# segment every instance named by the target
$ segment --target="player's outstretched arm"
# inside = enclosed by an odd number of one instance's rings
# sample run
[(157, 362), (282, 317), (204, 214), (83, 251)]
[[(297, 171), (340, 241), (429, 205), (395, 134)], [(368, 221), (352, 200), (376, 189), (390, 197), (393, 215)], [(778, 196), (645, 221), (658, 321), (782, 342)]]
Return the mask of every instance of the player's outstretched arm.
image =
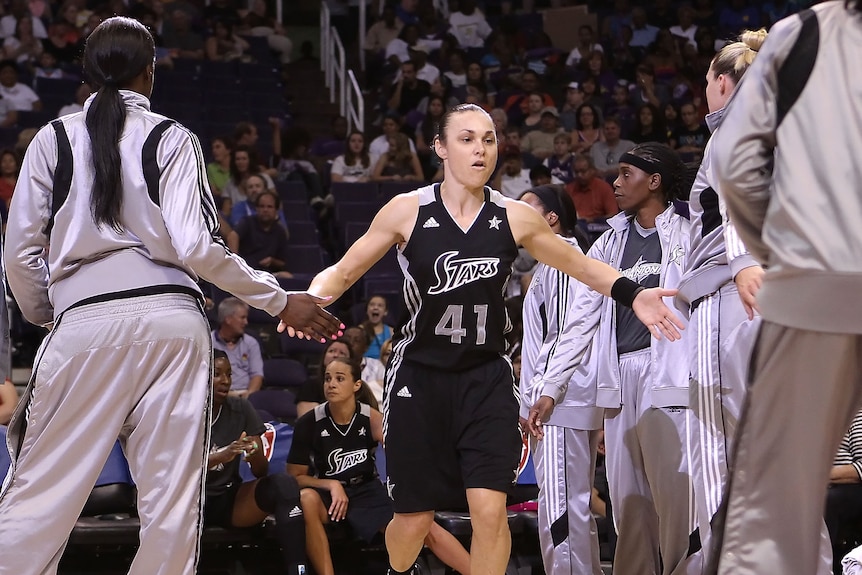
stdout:
[(643, 289), (621, 276), (619, 272), (607, 264), (588, 257), (556, 235), (536, 211), (526, 204), (516, 201), (508, 201), (506, 205), (510, 225), (516, 242), (522, 245), (539, 261), (562, 271), (601, 293), (631, 307), (637, 316), (648, 328), (654, 337), (664, 336), (673, 341), (680, 338), (679, 331), (685, 327), (677, 316), (665, 305), (662, 298), (676, 295), (676, 291), (659, 288)]
[(342, 295), (378, 261), (382, 258), (393, 245), (404, 242), (408, 239), (418, 213), (418, 197), (412, 193), (397, 196), (384, 205), (375, 217), (366, 233), (357, 240), (340, 260), (317, 275), (312, 281), (308, 291), (313, 294), (323, 297), (331, 297), (333, 301)]

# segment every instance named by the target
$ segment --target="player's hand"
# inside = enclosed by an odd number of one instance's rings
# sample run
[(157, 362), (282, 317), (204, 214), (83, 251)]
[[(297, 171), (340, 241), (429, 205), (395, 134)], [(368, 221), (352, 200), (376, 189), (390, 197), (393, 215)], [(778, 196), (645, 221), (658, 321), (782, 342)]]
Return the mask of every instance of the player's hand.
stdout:
[(527, 428), (530, 434), (535, 438), (539, 440), (543, 439), (544, 433), (542, 426), (549, 418), (554, 406), (554, 402), (551, 397), (542, 395), (530, 410), (527, 419)]
[(320, 307), (330, 301), (330, 297), (322, 298), (306, 293), (288, 294), (288, 303), (279, 315), (280, 321), (277, 332), (287, 331), (290, 336), (308, 339), (314, 339), (323, 343), (328, 339), (335, 339), (343, 335), (344, 324), (331, 314)]
[(668, 308), (663, 301), (662, 297), (674, 297), (678, 291), (661, 288), (649, 288), (641, 291), (635, 298), (632, 305), (633, 310), (640, 321), (646, 325), (653, 336), (659, 339), (663, 336), (672, 341), (678, 340), (681, 336), (679, 332), (684, 329), (684, 325), (677, 315)]
[(328, 514), (331, 521), (337, 522), (340, 521), (346, 517), (349, 499), (348, 498), (341, 483), (333, 479), (332, 482), (330, 492), (332, 502), (328, 510)]
[(758, 265), (754, 265), (743, 269), (734, 278), (741, 301), (748, 316), (749, 320), (753, 320), (756, 313), (760, 313), (757, 305), (756, 296), (762, 285), (763, 278), (765, 273), (762, 267)]

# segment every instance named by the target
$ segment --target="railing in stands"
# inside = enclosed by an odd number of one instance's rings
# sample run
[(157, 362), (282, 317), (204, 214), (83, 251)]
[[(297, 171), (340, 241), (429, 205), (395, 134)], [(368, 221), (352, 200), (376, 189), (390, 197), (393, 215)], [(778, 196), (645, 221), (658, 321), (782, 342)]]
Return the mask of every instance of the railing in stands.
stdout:
[(326, 85), (330, 91), (330, 101), (339, 105), (340, 114), (348, 119), (348, 129), (355, 128), (360, 131), (364, 131), (364, 98), (353, 71), (346, 68), (346, 54), (340, 37), (337, 31), (331, 24), (331, 12), (324, 1), (321, 5), (320, 23), (321, 27), (321, 68), (324, 72)]

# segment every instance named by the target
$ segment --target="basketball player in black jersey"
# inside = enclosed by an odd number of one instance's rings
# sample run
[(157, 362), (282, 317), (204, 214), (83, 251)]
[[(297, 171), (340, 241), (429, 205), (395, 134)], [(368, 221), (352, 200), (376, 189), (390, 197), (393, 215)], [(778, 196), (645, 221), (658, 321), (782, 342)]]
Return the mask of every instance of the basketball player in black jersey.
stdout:
[(566, 273), (632, 308), (654, 336), (677, 340), (682, 324), (660, 299), (676, 292), (657, 288), (645, 290), (606, 264), (588, 258), (552, 232), (546, 221), (527, 204), (507, 198), (485, 186), (496, 164), (498, 146), (491, 117), (477, 106), (464, 103), (445, 113), (433, 145), (444, 166), (444, 182), (397, 196), (381, 208), (365, 235), (355, 242), (342, 259), (316, 276), (310, 287), (310, 293), (338, 298), (395, 244), (404, 277), (405, 316), (393, 338), (393, 350), (387, 370), (383, 428), (387, 453), (387, 484), (397, 512), (385, 534), (392, 574), (410, 571), (434, 520), (434, 510), (468, 505), (472, 522), (471, 569), (473, 573), (504, 574), (511, 546), (505, 507), (506, 491), (514, 481), (521, 443), (518, 427), (518, 399), (510, 362), (503, 355), (509, 322), (504, 305), (504, 291), (519, 244), (524, 246), (536, 259)]

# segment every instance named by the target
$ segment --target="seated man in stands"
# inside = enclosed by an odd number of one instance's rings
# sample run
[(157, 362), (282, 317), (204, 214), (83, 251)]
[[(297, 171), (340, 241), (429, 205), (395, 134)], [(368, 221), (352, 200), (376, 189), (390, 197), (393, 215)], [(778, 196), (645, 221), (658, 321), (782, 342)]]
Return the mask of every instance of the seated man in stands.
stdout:
[[(277, 539), (282, 549), (284, 574), (303, 575), (306, 571), (305, 542), (305, 526), (300, 504), (300, 493), (296, 478), (285, 473), (267, 475), (269, 465), (260, 436), (265, 432), (265, 427), (256, 411), (246, 399), (230, 395), (231, 385), (231, 364), (225, 352), (215, 349), (213, 365), (213, 410), (206, 478), (206, 499), (204, 511), (204, 526), (239, 527), (251, 527), (259, 525), (271, 514), (275, 516)], [(243, 483), (240, 472), (240, 455), (248, 462), (257, 480)]]
[[(383, 417), (380, 412), (361, 402), (360, 391), (362, 387), (359, 365), (344, 359), (333, 359), (326, 368), (324, 388), (327, 401), (297, 420), (287, 464), (288, 473), (294, 476), (301, 488), (301, 503), (306, 523), (307, 553), (317, 575), (333, 575), (334, 571), (325, 524), (345, 521), (359, 537), (369, 541), (385, 530), (393, 515), (392, 502), (378, 476), (375, 461), (376, 445), (383, 440)], [(431, 530), (424, 543), (442, 560), (463, 575), (470, 574), (469, 555), (457, 540), (436, 523), (432, 523)]]
[(293, 276), (286, 270), (288, 241), (287, 230), (278, 222), (278, 215), (280, 208), (280, 200), (277, 194), (270, 190), (264, 190), (258, 194), (255, 204), (256, 215), (243, 218), (235, 227), (236, 236), (231, 236), (231, 250), (243, 257), (252, 267), (273, 273), (278, 277), (288, 278)]
[(565, 186), (575, 205), (578, 218), (590, 221), (603, 221), (620, 212), (611, 185), (595, 175), (596, 171), (591, 158), (585, 155), (577, 155), (573, 161), (575, 180)]
[(245, 397), (261, 388), (263, 383), (263, 362), (259, 343), (255, 338), (245, 333), (245, 329), (248, 323), (248, 305), (238, 299), (230, 296), (222, 301), (218, 307), (218, 319), (219, 327), (212, 332), (213, 349), (224, 351), (230, 360), (232, 371), (232, 386), (231, 395)]
[(856, 415), (849, 429), (842, 440), (831, 470), (825, 510), (825, 520), (828, 528), (833, 550), (834, 574), (842, 573), (841, 559), (853, 544), (862, 542), (862, 410)]

